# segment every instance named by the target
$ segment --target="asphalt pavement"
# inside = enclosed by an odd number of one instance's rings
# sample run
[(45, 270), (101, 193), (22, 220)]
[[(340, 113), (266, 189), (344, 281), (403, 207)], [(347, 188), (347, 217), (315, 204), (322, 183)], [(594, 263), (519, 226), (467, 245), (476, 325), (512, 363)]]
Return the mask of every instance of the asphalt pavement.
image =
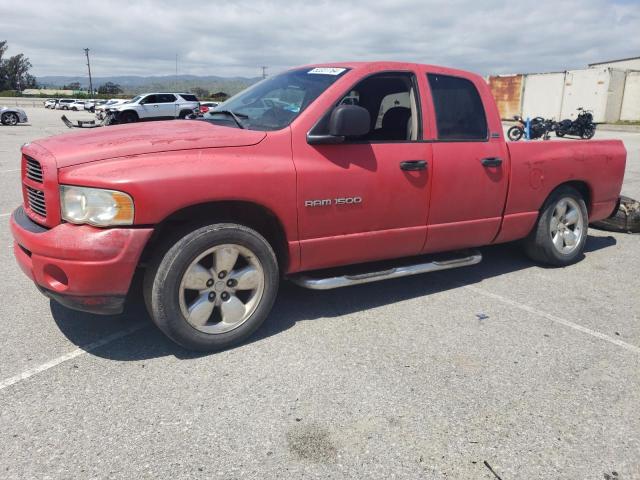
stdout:
[[(68, 131), (55, 111), (26, 108), (32, 124), (0, 129), (0, 479), (316, 478), (497, 479), (640, 479), (640, 236), (590, 230), (584, 260), (563, 270), (536, 266), (525, 257), (516, 243), (483, 248), (484, 262), (472, 267), (325, 292), (309, 291), (284, 282), (273, 313), (256, 336), (242, 346), (217, 354), (197, 355), (173, 345), (151, 323), (140, 302), (131, 302), (124, 315), (104, 317), (70, 311), (44, 298), (14, 264), (8, 218), (20, 201), (19, 146), (36, 138)], [(640, 133), (601, 131), (595, 138), (622, 138), (629, 154), (623, 193), (640, 199)], [(70, 113), (71, 118), (90, 118), (86, 113)]]

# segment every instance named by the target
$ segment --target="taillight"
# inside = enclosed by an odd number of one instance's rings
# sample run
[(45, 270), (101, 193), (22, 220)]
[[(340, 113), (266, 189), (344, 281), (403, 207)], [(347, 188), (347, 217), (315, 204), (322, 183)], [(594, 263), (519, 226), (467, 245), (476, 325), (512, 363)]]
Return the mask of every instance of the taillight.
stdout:
[(207, 113), (209, 111), (209, 107), (207, 106), (200, 106), (200, 112), (203, 113)]

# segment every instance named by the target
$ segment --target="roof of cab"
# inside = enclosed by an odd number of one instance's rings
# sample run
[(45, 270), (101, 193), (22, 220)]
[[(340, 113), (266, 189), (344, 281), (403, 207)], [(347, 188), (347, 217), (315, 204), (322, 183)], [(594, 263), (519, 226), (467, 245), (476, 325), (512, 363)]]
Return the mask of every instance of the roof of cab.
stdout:
[(311, 64), (295, 67), (295, 69), (308, 68), (331, 67), (346, 68), (354, 70), (376, 71), (391, 70), (416, 69), (424, 69), (439, 74), (466, 77), (482, 77), (479, 75), (468, 71), (447, 67), (435, 65), (410, 62), (386, 61), (354, 61), (352, 62), (328, 62), (315, 64)]

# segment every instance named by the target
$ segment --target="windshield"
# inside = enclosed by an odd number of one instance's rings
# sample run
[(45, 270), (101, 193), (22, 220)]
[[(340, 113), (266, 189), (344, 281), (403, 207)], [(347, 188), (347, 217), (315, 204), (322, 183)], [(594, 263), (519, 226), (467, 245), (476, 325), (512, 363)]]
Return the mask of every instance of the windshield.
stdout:
[[(347, 68), (305, 68), (286, 72), (266, 79), (252, 86), (229, 99), (204, 115), (203, 119), (218, 124), (254, 130), (278, 130), (287, 126), (324, 91), (346, 72)], [(241, 126), (235, 121), (234, 115), (240, 120)]]
[(125, 103), (135, 103), (141, 99), (145, 95), (138, 95), (128, 102)]

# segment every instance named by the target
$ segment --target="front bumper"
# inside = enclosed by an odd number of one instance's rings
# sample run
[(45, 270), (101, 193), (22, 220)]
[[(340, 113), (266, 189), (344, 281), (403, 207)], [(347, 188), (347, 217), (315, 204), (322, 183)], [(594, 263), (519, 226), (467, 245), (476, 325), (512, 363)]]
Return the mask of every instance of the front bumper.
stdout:
[(154, 229), (148, 228), (114, 228), (102, 229), (84, 225), (80, 226), (64, 223), (50, 229), (41, 226), (27, 217), (22, 207), (13, 212), (10, 223), (14, 241), (14, 253), (21, 270), (48, 296), (71, 308), (98, 313), (113, 314), (122, 310), (123, 303), (142, 252)]

